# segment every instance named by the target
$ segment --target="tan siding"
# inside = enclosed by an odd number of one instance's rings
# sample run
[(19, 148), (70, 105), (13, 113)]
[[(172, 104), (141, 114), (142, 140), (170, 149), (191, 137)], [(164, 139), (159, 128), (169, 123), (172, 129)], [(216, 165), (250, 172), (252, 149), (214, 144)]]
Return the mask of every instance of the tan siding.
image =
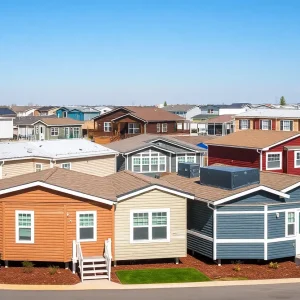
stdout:
[[(241, 119), (235, 119), (235, 131), (240, 131), (239, 126), (239, 120)], [(254, 129), (253, 120), (254, 119), (246, 119), (250, 121), (250, 128), (248, 129)]]
[[(187, 247), (186, 242), (186, 199), (157, 190), (152, 191), (124, 201), (117, 204), (115, 216), (115, 260), (121, 260), (144, 259), (159, 258), (169, 258), (182, 257), (186, 256)], [(130, 243), (130, 211), (134, 209), (159, 209), (170, 208), (170, 242), (162, 242), (140, 243), (138, 244)]]
[(12, 161), (10, 162), (6, 161), (3, 166), (2, 171), (2, 178), (9, 178), (11, 177), (34, 172), (34, 165), (32, 160), (22, 160), (18, 161)]
[[(76, 239), (76, 211), (97, 211), (97, 242), (81, 242), (84, 257), (85, 256), (103, 255), (104, 241), (113, 236), (113, 207), (90, 201), (81, 199), (44, 189), (32, 189), (19, 194), (15, 193), (0, 199), (5, 206), (4, 223), (0, 225), (2, 236), (4, 235), (5, 248), (3, 250), (3, 259), (8, 260), (54, 261), (55, 262), (66, 262), (71, 260), (72, 254), (72, 241)], [(30, 210), (34, 211), (35, 230), (34, 239), (34, 244), (20, 244), (16, 243), (15, 232), (15, 210)]]
[(71, 168), (72, 170), (87, 174), (103, 177), (104, 176), (110, 175), (115, 173), (116, 171), (116, 165), (115, 156), (113, 155), (111, 156), (106, 156), (94, 158), (82, 159), (78, 159), (59, 161), (57, 162), (57, 166), (60, 167), (62, 163), (69, 162), (71, 162)]

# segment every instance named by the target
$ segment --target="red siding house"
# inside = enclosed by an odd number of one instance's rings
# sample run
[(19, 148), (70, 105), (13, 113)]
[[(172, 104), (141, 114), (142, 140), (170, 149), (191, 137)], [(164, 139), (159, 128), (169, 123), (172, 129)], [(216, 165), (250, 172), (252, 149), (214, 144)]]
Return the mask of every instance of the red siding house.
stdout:
[(217, 164), (224, 164), (237, 166), (258, 168), (261, 170), (271, 171), (290, 174), (300, 175), (300, 132), (294, 132), (272, 131), (248, 130), (245, 130), (236, 132), (230, 135), (207, 141), (208, 147), (208, 165)]

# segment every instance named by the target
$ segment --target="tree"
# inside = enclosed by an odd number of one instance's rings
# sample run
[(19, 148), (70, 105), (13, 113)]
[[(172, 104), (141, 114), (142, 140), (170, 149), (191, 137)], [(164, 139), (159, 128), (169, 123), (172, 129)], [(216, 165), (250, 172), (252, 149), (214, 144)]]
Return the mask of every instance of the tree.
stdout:
[(167, 105), (167, 102), (165, 100), (164, 102), (164, 107), (168, 106)]
[(280, 99), (280, 105), (285, 106), (286, 105), (286, 101), (283, 95)]

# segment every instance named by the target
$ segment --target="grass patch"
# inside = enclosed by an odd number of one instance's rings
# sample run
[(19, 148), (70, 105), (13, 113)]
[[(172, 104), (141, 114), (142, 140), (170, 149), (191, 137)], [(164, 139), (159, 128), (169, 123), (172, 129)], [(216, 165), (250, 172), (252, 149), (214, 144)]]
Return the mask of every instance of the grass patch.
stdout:
[(143, 284), (166, 283), (174, 283), (195, 282), (210, 281), (210, 279), (205, 275), (197, 270), (193, 268), (173, 268), (169, 269), (155, 269), (133, 270), (126, 270), (116, 271), (117, 276), (122, 284)]

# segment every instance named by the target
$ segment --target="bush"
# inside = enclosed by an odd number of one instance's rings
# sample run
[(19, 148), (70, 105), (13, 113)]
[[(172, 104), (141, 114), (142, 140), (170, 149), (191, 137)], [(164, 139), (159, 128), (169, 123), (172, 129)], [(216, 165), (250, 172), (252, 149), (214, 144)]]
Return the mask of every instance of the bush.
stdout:
[(233, 270), (237, 272), (241, 271), (241, 269), (240, 265), (235, 265), (233, 268)]
[(274, 269), (278, 269), (279, 268), (279, 264), (276, 262), (270, 262), (269, 264), (269, 268)]
[(55, 275), (57, 272), (59, 268), (60, 267), (56, 266), (52, 265), (54, 266), (49, 266), (48, 269), (50, 275)]
[(25, 273), (31, 273), (33, 272), (34, 264), (32, 262), (28, 261), (24, 261), (23, 263), (22, 261), (23, 271)]

